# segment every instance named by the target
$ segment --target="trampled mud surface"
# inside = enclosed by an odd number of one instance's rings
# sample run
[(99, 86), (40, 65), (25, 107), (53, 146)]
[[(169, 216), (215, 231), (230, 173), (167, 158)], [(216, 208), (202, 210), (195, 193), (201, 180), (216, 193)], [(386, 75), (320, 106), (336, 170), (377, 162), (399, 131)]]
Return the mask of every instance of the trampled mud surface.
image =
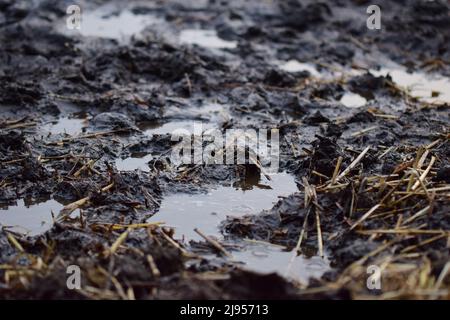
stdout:
[[(68, 1), (41, 0), (29, 1), (0, 0), (0, 298), (206, 299), (401, 298), (448, 299), (450, 295), (450, 202), (449, 128), (450, 84), (450, 4), (446, 1), (377, 1), (382, 10), (382, 30), (369, 30), (366, 26), (368, 1), (335, 0), (331, 1), (78, 1), (82, 9), (82, 30), (69, 30), (66, 25)], [(176, 165), (171, 158), (173, 130), (191, 130), (199, 124), (207, 129), (280, 129), (279, 171), (269, 181), (258, 165)], [(81, 290), (68, 290), (66, 269), (71, 264), (81, 268)], [(369, 265), (381, 270), (381, 289), (367, 286)]]

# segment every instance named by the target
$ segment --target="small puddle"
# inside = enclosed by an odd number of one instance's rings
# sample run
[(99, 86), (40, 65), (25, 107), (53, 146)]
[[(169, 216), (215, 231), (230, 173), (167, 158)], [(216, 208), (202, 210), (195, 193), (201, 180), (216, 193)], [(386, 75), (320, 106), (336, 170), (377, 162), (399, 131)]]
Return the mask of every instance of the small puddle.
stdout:
[[(218, 226), (228, 216), (239, 216), (257, 214), (264, 210), (269, 210), (283, 196), (288, 196), (298, 190), (293, 176), (285, 173), (279, 173), (271, 176), (272, 182), (258, 176), (249, 176), (246, 180), (229, 187), (220, 187), (205, 194), (175, 194), (164, 197), (158, 213), (148, 220), (153, 221), (163, 221), (169, 226), (175, 228), (175, 238), (181, 238), (186, 241), (193, 240), (199, 241), (203, 240), (193, 229), (197, 228), (205, 234), (219, 239), (223, 239)], [(311, 257), (297, 256), (293, 259), (293, 253), (286, 250), (282, 247), (267, 243), (248, 240), (243, 240), (232, 243), (238, 250), (231, 251), (233, 261), (242, 265), (243, 269), (261, 273), (271, 273), (275, 272), (290, 279), (307, 283), (310, 277), (320, 278), (330, 267), (328, 259), (315, 256)]]
[(316, 68), (312, 65), (307, 63), (303, 63), (296, 60), (290, 60), (286, 62), (281, 62), (277, 63), (278, 67), (282, 70), (293, 73), (301, 72), (305, 71), (310, 72), (311, 76), (318, 77), (321, 75), (320, 74)]
[(229, 119), (230, 117), (227, 106), (215, 103), (208, 103), (200, 107), (172, 107), (167, 110), (164, 115), (168, 122), (159, 121), (149, 122), (144, 122), (139, 125), (139, 128), (144, 131), (144, 134), (151, 136), (155, 134), (163, 135), (166, 134), (170, 134), (179, 129), (185, 129), (194, 134), (194, 126), (203, 132), (206, 130), (219, 128), (221, 124)]
[(288, 278), (304, 283), (308, 283), (310, 277), (316, 278), (320, 278), (326, 271), (330, 270), (330, 263), (327, 257), (322, 258), (318, 256), (307, 257), (302, 255), (296, 257), (292, 261), (293, 252), (287, 251), (281, 247), (273, 245), (260, 243), (248, 243), (242, 250), (232, 252), (234, 259), (238, 261), (244, 261), (244, 267), (242, 268), (261, 273), (277, 273)]
[(269, 181), (264, 178), (254, 177), (241, 184), (237, 183), (233, 186), (214, 189), (205, 194), (175, 194), (164, 197), (160, 207), (159, 213), (150, 219), (153, 220), (164, 221), (167, 225), (175, 228), (176, 234), (179, 238), (183, 237), (187, 240), (203, 240), (193, 229), (197, 228), (205, 234), (220, 238), (221, 236), (218, 226), (228, 216), (241, 216), (251, 214), (257, 214), (266, 209), (271, 209), (281, 196), (288, 196), (298, 190), (294, 179), (291, 175), (284, 173), (280, 173), (271, 176), (272, 181)]
[(205, 30), (191, 29), (181, 30), (179, 37), (180, 41), (183, 43), (191, 45), (196, 45), (212, 49), (233, 49), (237, 47), (237, 41), (230, 41), (224, 40), (218, 37), (216, 30)]
[(367, 104), (367, 100), (359, 94), (351, 93), (348, 92), (344, 94), (340, 100), (340, 103), (349, 108), (359, 108), (364, 106)]
[(151, 154), (141, 153), (133, 153), (130, 157), (123, 159), (117, 159), (115, 164), (118, 171), (129, 171), (140, 170), (144, 172), (149, 172), (150, 170), (149, 165), (148, 167), (148, 162), (154, 158)]
[(445, 77), (428, 74), (421, 72), (408, 73), (405, 69), (400, 67), (396, 68), (383, 68), (379, 70), (370, 70), (371, 73), (376, 76), (385, 76), (390, 75), (394, 83), (403, 88), (409, 91), (412, 96), (418, 98), (422, 101), (430, 103), (450, 103), (450, 79)]
[(227, 120), (230, 117), (229, 112), (229, 107), (226, 105), (210, 102), (208, 102), (198, 107), (190, 106), (172, 107), (167, 109), (164, 116), (174, 119), (187, 119), (202, 120), (206, 121), (215, 122)]
[(135, 14), (129, 10), (124, 10), (119, 13), (114, 13), (111, 9), (102, 7), (91, 12), (87, 12), (83, 13), (82, 17), (80, 33), (84, 36), (90, 36), (110, 39), (123, 40), (141, 32), (149, 25), (161, 22), (163, 20), (148, 14), (143, 15), (139, 14)]
[(57, 216), (63, 205), (54, 200), (50, 200), (36, 204), (31, 204), (24, 200), (18, 200), (16, 205), (0, 209), (0, 225), (8, 230), (33, 236), (38, 235), (50, 229), (53, 225), (52, 212)]
[(56, 135), (63, 134), (67, 134), (73, 136), (75, 136), (83, 132), (83, 130), (86, 126), (86, 119), (63, 117), (54, 122), (48, 123), (42, 126), (42, 131), (46, 134)]
[(217, 128), (217, 125), (207, 122), (197, 121), (191, 120), (193, 121), (173, 121), (165, 123), (157, 122), (150, 122), (142, 123), (139, 127), (143, 130), (146, 135), (151, 136), (156, 134), (160, 135), (171, 134), (180, 129), (184, 129), (191, 133), (195, 133), (194, 128), (199, 128), (203, 132), (208, 129)]

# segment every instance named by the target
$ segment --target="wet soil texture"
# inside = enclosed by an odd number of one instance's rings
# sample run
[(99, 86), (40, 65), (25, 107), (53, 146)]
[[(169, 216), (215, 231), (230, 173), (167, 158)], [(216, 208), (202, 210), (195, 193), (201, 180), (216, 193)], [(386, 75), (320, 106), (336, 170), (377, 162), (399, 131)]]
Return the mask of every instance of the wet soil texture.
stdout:
[[(450, 295), (450, 150), (449, 141), (450, 71), (450, 5), (448, 1), (377, 1), (382, 13), (381, 30), (369, 30), (366, 25), (368, 0), (298, 1), (206, 1), (112, 1), (0, 0), (0, 297), (36, 299), (333, 299), (448, 299)], [(203, 130), (256, 129), (279, 129), (280, 136), (279, 172), (268, 177), (257, 162), (246, 165), (177, 165), (170, 156), (175, 143), (170, 136), (175, 129), (190, 130), (200, 122)], [(66, 8), (73, 3), (81, 7), (81, 29), (68, 29)], [(80, 266), (81, 287), (73, 291), (67, 287), (67, 266)]]

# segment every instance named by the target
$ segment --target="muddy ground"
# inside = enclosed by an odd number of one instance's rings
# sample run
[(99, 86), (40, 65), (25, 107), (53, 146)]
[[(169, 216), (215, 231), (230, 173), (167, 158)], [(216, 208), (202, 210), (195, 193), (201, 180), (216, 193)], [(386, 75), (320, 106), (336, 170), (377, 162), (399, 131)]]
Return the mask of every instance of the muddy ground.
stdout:
[[(369, 30), (366, 26), (368, 0), (304, 1), (131, 1), (126, 5), (118, 1), (77, 1), (85, 14), (111, 5), (115, 16), (127, 9), (135, 17), (152, 17), (152, 22), (136, 36), (115, 38), (85, 35), (66, 28), (66, 9), (73, 1), (34, 0), (28, 1), (0, 0), (0, 201), (3, 214), (23, 201), (30, 206), (54, 199), (60, 206), (46, 231), (24, 235), (0, 222), (0, 297), (35, 299), (304, 299), (415, 298), (448, 299), (450, 295), (449, 259), (450, 231), (449, 100), (434, 101), (418, 98), (400, 86), (390, 74), (377, 75), (376, 71), (395, 64), (411, 74), (421, 73), (448, 79), (450, 75), (450, 5), (448, 1), (376, 1), (382, 10), (382, 30)], [(175, 166), (170, 160), (171, 134), (145, 134), (148, 126), (182, 120), (201, 120), (223, 130), (233, 128), (279, 128), (281, 145), (280, 170), (294, 176), (298, 189), (260, 213), (230, 217), (220, 222), (220, 251), (208, 241), (183, 241), (169, 225), (157, 224), (160, 204), (167, 194), (202, 193), (220, 186), (230, 186), (262, 174), (256, 165), (205, 165)], [(303, 282), (275, 273), (265, 274), (248, 270), (225, 254), (237, 251), (233, 244), (245, 240), (281, 246), (285, 251), (307, 257), (326, 257), (330, 265), (322, 275)], [(179, 37), (184, 29), (215, 30), (223, 43), (214, 48), (182, 42)], [(117, 168), (117, 161), (136, 154), (152, 156), (143, 169), (125, 170)], [(68, 265), (81, 266), (81, 290), (69, 290), (66, 285)], [(370, 264), (381, 268), (381, 289), (369, 290), (366, 284)], [(281, 68), (281, 62), (296, 60), (315, 68), (311, 70)], [(344, 104), (342, 97), (351, 92), (365, 103), (357, 108)], [(60, 122), (61, 129), (55, 129), (61, 119), (80, 119), (79, 127), (69, 134), (70, 122)], [(428, 93), (429, 97), (444, 97), (450, 88), (444, 85)], [(201, 107), (211, 103), (220, 105), (226, 116)]]

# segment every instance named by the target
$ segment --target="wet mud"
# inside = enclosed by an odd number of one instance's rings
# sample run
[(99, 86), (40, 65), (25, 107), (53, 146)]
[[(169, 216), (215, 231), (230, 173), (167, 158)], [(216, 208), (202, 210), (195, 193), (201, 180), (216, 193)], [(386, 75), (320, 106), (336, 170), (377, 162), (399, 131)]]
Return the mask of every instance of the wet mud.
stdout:
[[(7, 299), (268, 299), (448, 299), (450, 295), (449, 259), (450, 219), (449, 115), (450, 101), (450, 4), (446, 1), (378, 1), (383, 13), (382, 30), (369, 30), (366, 26), (368, 2), (346, 0), (318, 1), (79, 1), (83, 14), (82, 30), (67, 30), (66, 1), (45, 0), (25, 1), (0, 0), (0, 297)], [(279, 172), (268, 179), (259, 165), (177, 165), (170, 156), (175, 143), (170, 134), (177, 129), (191, 130), (200, 123), (203, 130), (252, 129), (280, 129)], [(81, 267), (81, 290), (67, 288), (67, 266)], [(368, 266), (380, 267), (382, 287), (374, 290), (367, 286)]]

